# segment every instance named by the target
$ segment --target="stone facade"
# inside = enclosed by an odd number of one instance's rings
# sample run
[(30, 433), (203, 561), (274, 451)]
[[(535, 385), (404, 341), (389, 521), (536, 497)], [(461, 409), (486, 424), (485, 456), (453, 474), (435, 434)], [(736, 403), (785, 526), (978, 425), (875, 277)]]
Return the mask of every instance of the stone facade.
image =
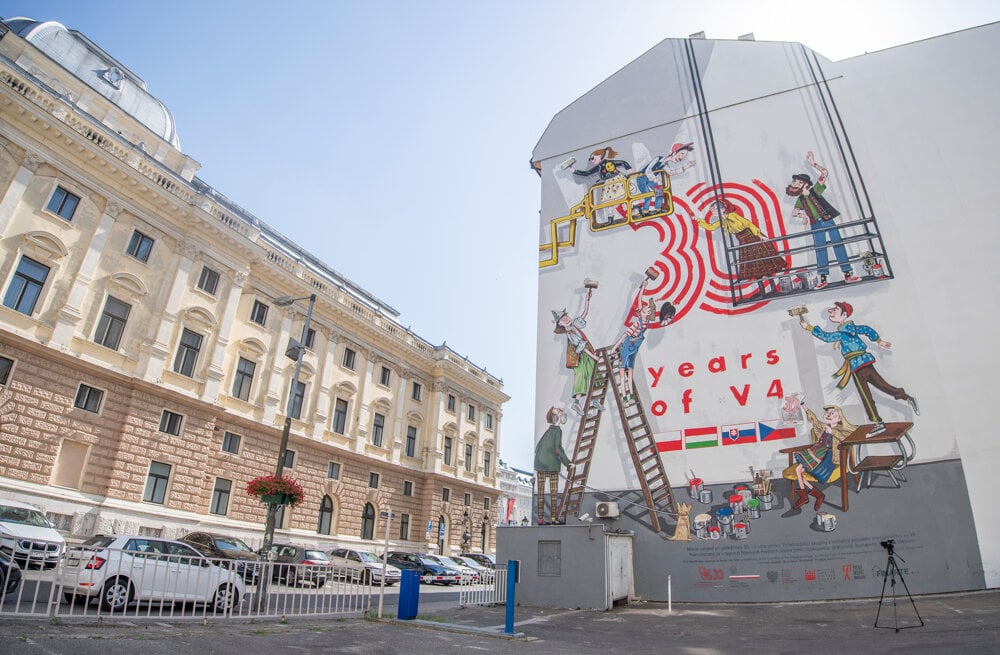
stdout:
[[(114, 95), (90, 87), (102, 81), (75, 77), (23, 35), (23, 26), (0, 24), (0, 294), (0, 497), (23, 499), (45, 508), (59, 527), (80, 538), (99, 532), (145, 532), (174, 537), (195, 528), (231, 533), (260, 544), (266, 506), (243, 492), (249, 479), (274, 471), (296, 368), (285, 348), (310, 328), (298, 378), (303, 392), (290, 427), (286, 470), (306, 489), (306, 502), (284, 511), (276, 539), (328, 546), (343, 544), (377, 547), (386, 535), (379, 513), (392, 509), (392, 548), (457, 552), (468, 547), (491, 552), (498, 494), (497, 469), (504, 392), (502, 382), (443, 345), (433, 346), (399, 323), (395, 310), (315, 258), (196, 178), (197, 162), (113, 104)], [(310, 294), (317, 295), (308, 327), (305, 312)], [(300, 299), (286, 308), (273, 302), (280, 296)], [(127, 87), (134, 79), (127, 70), (116, 82)], [(107, 56), (83, 38), (93, 57)]]

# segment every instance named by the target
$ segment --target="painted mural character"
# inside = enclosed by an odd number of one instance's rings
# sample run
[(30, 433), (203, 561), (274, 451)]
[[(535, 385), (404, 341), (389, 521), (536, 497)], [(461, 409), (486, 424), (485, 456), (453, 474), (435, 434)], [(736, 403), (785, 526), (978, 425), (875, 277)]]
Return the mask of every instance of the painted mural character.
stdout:
[[(624, 332), (611, 348), (619, 352), (620, 360), (618, 372), (618, 384), (621, 397), (626, 404), (630, 404), (634, 401), (633, 372), (637, 353), (644, 340), (646, 332), (656, 315), (655, 302), (651, 299), (643, 302), (642, 295), (651, 278), (647, 275), (642, 281), (630, 308)], [(669, 324), (674, 318), (677, 309), (667, 301), (660, 310), (659, 319), (661, 326)]]
[[(767, 240), (767, 236), (753, 223), (728, 199), (723, 198), (714, 203), (714, 209), (708, 213), (704, 219), (694, 219), (698, 225), (709, 231), (713, 231), (721, 227), (725, 233), (733, 235), (739, 243), (738, 256), (738, 277), (740, 281), (753, 280), (761, 280), (762, 292), (764, 281), (787, 269), (787, 264), (784, 258), (779, 255), (774, 245)], [(714, 212), (720, 218), (715, 222), (709, 222)]]
[(834, 221), (841, 214), (822, 196), (828, 187), (826, 183), (828, 174), (827, 169), (815, 161), (814, 155), (811, 151), (806, 154), (807, 162), (820, 173), (814, 186), (810, 174), (798, 173), (792, 176), (792, 181), (786, 188), (786, 195), (796, 198), (792, 215), (808, 222), (813, 238), (817, 262), (819, 281), (815, 288), (822, 289), (828, 285), (829, 265), (828, 244), (832, 245), (846, 284), (857, 282), (862, 279), (854, 275), (842, 238)]
[[(605, 147), (592, 152), (588, 160), (592, 167), (583, 171), (574, 169), (573, 173), (578, 176), (587, 177), (597, 174), (603, 186), (602, 190), (601, 203), (617, 200), (625, 200), (628, 182), (625, 172), (633, 168), (627, 161), (615, 159), (619, 153), (609, 147)], [(628, 221), (628, 212), (624, 203), (616, 206), (603, 221), (596, 221), (601, 225), (609, 225), (615, 222)], [(620, 217), (616, 219), (615, 212)]]
[(791, 509), (798, 509), (807, 503), (810, 495), (815, 497), (814, 510), (819, 511), (825, 498), (824, 493), (814, 486), (804, 475), (809, 474), (820, 483), (826, 484), (830, 477), (840, 464), (839, 444), (850, 436), (856, 427), (846, 420), (840, 407), (835, 405), (824, 405), (823, 410), (823, 418), (819, 419), (802, 398), (799, 404), (806, 409), (806, 418), (811, 425), (812, 445), (807, 449), (794, 453), (794, 459), (796, 463), (795, 473), (799, 487), (794, 490), (796, 496)]
[[(562, 445), (562, 430), (560, 426), (566, 422), (566, 413), (560, 408), (553, 406), (547, 412), (546, 419), (549, 425), (547, 429), (535, 446), (534, 468), (537, 482), (537, 520), (539, 524), (549, 524), (553, 522), (557, 498), (559, 473), (564, 465), (568, 471), (572, 469), (571, 463)], [(544, 520), (544, 510), (546, 491), (548, 485), (549, 505), (549, 521)]]
[(874, 387), (898, 400), (903, 400), (909, 403), (914, 413), (919, 415), (919, 408), (916, 398), (906, 393), (903, 388), (890, 385), (875, 368), (875, 357), (867, 351), (867, 347), (861, 336), (877, 344), (879, 348), (889, 350), (892, 346), (890, 342), (882, 340), (874, 329), (866, 325), (857, 325), (849, 318), (853, 313), (853, 308), (849, 303), (841, 301), (827, 309), (828, 319), (837, 326), (835, 331), (826, 331), (809, 323), (804, 314), (799, 317), (801, 327), (818, 339), (828, 342), (840, 342), (841, 353), (844, 357), (844, 363), (834, 376), (839, 378), (837, 386), (842, 389), (853, 380), (869, 420), (874, 424), (868, 435), (873, 436), (885, 431), (885, 426), (872, 397), (870, 386)]
[(652, 196), (645, 199), (639, 209), (639, 214), (643, 216), (659, 213), (663, 209), (664, 199), (663, 186), (659, 177), (654, 173), (663, 172), (670, 176), (677, 176), (695, 165), (695, 160), (686, 161), (688, 154), (694, 150), (692, 143), (675, 143), (669, 154), (659, 156), (641, 169), (642, 175), (636, 178), (638, 188), (641, 193), (653, 192)]
[[(587, 325), (586, 320), (594, 286), (588, 284), (583, 309), (579, 316), (572, 318), (565, 309), (560, 312), (551, 311), (555, 322), (554, 334), (566, 334), (567, 344), (565, 359), (565, 366), (574, 372), (572, 392), (573, 403), (572, 408), (578, 415), (583, 416), (585, 412), (584, 404), (595, 368), (597, 356), (596, 352), (583, 330)], [(591, 408), (600, 411), (602, 407), (594, 401)]]

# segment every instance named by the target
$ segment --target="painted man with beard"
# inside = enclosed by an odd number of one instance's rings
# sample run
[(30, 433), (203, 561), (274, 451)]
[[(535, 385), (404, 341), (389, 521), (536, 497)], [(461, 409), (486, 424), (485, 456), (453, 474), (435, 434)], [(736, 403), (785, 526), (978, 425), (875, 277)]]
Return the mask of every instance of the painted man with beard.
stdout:
[(799, 173), (792, 176), (792, 181), (786, 188), (786, 195), (796, 198), (792, 215), (809, 223), (814, 242), (819, 280), (815, 288), (822, 289), (828, 285), (829, 265), (828, 244), (833, 246), (834, 252), (844, 276), (844, 282), (849, 284), (860, 281), (861, 278), (854, 275), (840, 234), (834, 222), (839, 213), (822, 195), (827, 189), (826, 181), (828, 170), (815, 161), (814, 155), (810, 150), (806, 157), (809, 164), (819, 172), (819, 178), (814, 186), (809, 174)]

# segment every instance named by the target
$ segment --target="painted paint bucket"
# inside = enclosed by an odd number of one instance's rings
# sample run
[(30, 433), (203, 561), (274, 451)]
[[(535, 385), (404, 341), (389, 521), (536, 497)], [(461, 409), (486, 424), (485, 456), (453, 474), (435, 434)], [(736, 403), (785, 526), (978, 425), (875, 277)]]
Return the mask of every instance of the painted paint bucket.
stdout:
[(744, 501), (742, 496), (738, 494), (731, 494), (728, 499), (730, 508), (734, 514), (741, 513), (744, 509)]
[(701, 503), (706, 504), (711, 504), (713, 501), (713, 493), (711, 489), (702, 489), (699, 494), (699, 499)]
[(736, 539), (746, 539), (749, 533), (748, 524), (740, 522), (733, 525), (733, 537)]
[(773, 509), (773, 495), (769, 493), (759, 496), (758, 499), (760, 502), (760, 509), (763, 511), (768, 511)]
[(688, 481), (689, 489), (689, 494), (692, 499), (699, 499), (701, 492), (703, 488), (703, 480), (700, 478), (693, 478)]
[(833, 531), (836, 527), (836, 515), (821, 512), (816, 514), (815, 520), (817, 528), (823, 531)]
[(708, 514), (700, 514), (695, 516), (694, 521), (694, 530), (696, 536), (703, 539), (708, 537), (708, 531), (711, 520), (711, 516)]
[(707, 528), (709, 539), (714, 540), (719, 540), (721, 537), (721, 531), (719, 526), (710, 526)]
[(753, 498), (753, 492), (748, 488), (742, 487), (737, 487), (737, 491), (742, 498), (743, 498), (744, 506), (746, 506), (747, 501)]
[(761, 516), (761, 511), (760, 507), (761, 503), (759, 499), (752, 498), (746, 501), (747, 511), (751, 519), (759, 519)]
[(732, 509), (728, 507), (724, 507), (716, 510), (716, 516), (721, 532), (725, 535), (730, 535), (733, 531), (733, 524), (734, 518)]

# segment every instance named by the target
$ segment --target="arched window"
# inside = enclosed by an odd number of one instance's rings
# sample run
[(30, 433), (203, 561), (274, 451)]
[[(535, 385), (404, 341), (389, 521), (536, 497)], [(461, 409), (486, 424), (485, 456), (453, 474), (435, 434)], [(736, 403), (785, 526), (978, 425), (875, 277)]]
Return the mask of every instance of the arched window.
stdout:
[(439, 515), (438, 530), (438, 554), (444, 554), (445, 532), (445, 519), (443, 515)]
[(375, 520), (375, 511), (374, 506), (370, 503), (366, 503), (362, 516), (361, 539), (373, 540)]
[(331, 529), (333, 517), (333, 501), (328, 495), (324, 495), (321, 504), (318, 518), (317, 533), (327, 535), (331, 534)]

